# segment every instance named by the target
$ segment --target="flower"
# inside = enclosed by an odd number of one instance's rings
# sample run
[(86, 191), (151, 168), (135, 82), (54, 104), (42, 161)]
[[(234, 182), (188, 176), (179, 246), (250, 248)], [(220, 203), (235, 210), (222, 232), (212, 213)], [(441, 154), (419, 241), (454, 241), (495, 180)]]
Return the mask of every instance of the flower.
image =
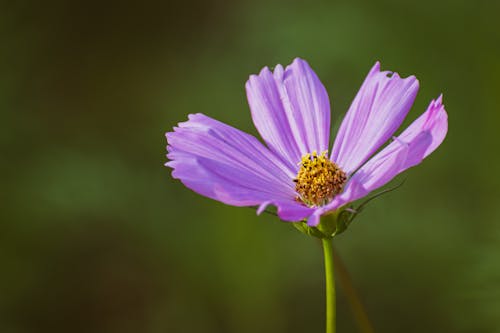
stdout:
[(168, 167), (173, 169), (172, 176), (197, 193), (233, 206), (258, 206), (258, 215), (269, 205), (275, 205), (280, 219), (293, 222), (307, 220), (308, 226), (317, 226), (321, 216), (330, 214), (346, 204), (361, 198), (387, 183), (402, 171), (418, 164), (441, 144), (447, 133), (447, 114), (442, 103), (442, 95), (431, 101), (426, 111), (398, 136), (379, 151), (391, 138), (400, 126), (414, 102), (419, 86), (418, 80), (413, 76), (402, 78), (396, 73), (381, 71), (379, 61), (372, 67), (342, 122), (329, 155), (330, 127), (330, 105), (328, 95), (322, 83), (306, 61), (298, 58), (285, 69), (278, 64), (272, 73), (266, 66), (258, 75), (251, 75), (246, 84), (246, 91), (253, 121), (266, 146), (253, 136), (199, 113), (189, 115), (189, 120), (180, 124), (167, 134)]

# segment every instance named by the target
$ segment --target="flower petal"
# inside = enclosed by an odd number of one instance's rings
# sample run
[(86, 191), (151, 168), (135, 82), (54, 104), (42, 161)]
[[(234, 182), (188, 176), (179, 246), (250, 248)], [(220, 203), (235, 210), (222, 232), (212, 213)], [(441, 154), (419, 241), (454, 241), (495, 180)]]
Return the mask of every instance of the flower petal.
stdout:
[(181, 180), (187, 187), (200, 194), (227, 204), (237, 206), (252, 206), (267, 203), (277, 205), (280, 218), (287, 220), (300, 220), (311, 214), (310, 209), (295, 201), (296, 195), (292, 179), (296, 176), (277, 157), (260, 143), (255, 137), (201, 114), (190, 115), (188, 121), (180, 124), (171, 132), (166, 134), (168, 142), (168, 152), (167, 157), (171, 160), (165, 164), (173, 169), (172, 176)]
[(361, 168), (352, 177), (346, 187), (345, 191), (334, 199), (329, 205), (325, 206), (324, 212), (336, 209), (344, 204), (358, 199), (366, 195), (377, 188), (384, 185), (391, 180), (398, 174), (409, 168), (418, 164), (441, 144), (445, 137), (448, 129), (447, 114), (442, 103), (442, 96), (439, 96), (437, 100), (432, 100), (427, 110), (417, 119), (399, 136), (391, 143), (372, 158)]
[(277, 214), (280, 219), (286, 221), (294, 222), (298, 222), (303, 220), (311, 215), (315, 210), (314, 208), (310, 208), (301, 204), (297, 202), (292, 202), (288, 201), (286, 202), (272, 201), (268, 201), (261, 204), (258, 209), (257, 214), (259, 215), (265, 210), (268, 205), (274, 205), (278, 208), (277, 210)]
[[(330, 122), (330, 104), (327, 92), (325, 88), (315, 73), (311, 68), (307, 62), (301, 59), (295, 59), (293, 63), (287, 67), (284, 73), (283, 78), (286, 93), (290, 101), (290, 106), (289, 110), (290, 114), (294, 120), (290, 122), (292, 127), (299, 129), (299, 125), (303, 125), (302, 129), (306, 132), (301, 133), (306, 137), (307, 150), (300, 152), (303, 154), (309, 153), (314, 151), (321, 152), (328, 150), (329, 146)], [(275, 72), (279, 78), (280, 74)]]
[(374, 152), (390, 138), (399, 127), (413, 104), (419, 87), (418, 80), (413, 76), (403, 79), (398, 74), (380, 70), (380, 65), (378, 61), (370, 71), (349, 109), (342, 123), (334, 143), (331, 157), (346, 173), (351, 174), (363, 164)]
[(277, 65), (273, 74), (267, 67), (262, 70), (259, 75), (251, 75), (246, 84), (247, 96), (255, 126), (271, 150), (280, 156), (295, 173), (302, 156), (315, 150), (319, 152), (328, 150), (330, 123), (330, 108), (327, 92), (317, 76), (305, 60), (297, 58), (284, 71), (282, 65)]

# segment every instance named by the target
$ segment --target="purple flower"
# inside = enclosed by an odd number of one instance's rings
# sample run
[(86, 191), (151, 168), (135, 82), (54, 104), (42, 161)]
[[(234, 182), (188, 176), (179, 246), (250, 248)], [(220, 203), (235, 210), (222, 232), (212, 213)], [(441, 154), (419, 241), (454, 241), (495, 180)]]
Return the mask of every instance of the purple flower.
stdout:
[(276, 206), (278, 215), (282, 220), (296, 222), (306, 219), (309, 226), (317, 226), (320, 218), (384, 185), (403, 171), (418, 164), (441, 144), (447, 134), (447, 114), (442, 103), (442, 95), (431, 101), (426, 111), (398, 136), (377, 153), (380, 148), (389, 141), (404, 119), (413, 104), (419, 87), (418, 80), (413, 76), (402, 78), (396, 73), (381, 71), (378, 61), (371, 69), (350, 107), (340, 127), (329, 156), (330, 126), (330, 105), (327, 92), (317, 76), (306, 61), (297, 58), (285, 69), (279, 64), (272, 73), (266, 66), (258, 75), (251, 75), (246, 84), (247, 95), (253, 121), (266, 146), (253, 136), (201, 114), (189, 114), (189, 120), (180, 124), (167, 134), (168, 167), (173, 169), (172, 176), (182, 181), (187, 187), (200, 194), (227, 204), (237, 206), (258, 206), (259, 215), (269, 205)]

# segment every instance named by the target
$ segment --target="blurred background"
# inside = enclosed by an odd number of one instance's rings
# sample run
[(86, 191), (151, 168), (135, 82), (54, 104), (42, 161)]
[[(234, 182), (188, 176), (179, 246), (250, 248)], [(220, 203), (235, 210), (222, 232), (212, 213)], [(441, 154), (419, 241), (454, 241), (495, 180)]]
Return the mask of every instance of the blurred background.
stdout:
[[(255, 135), (243, 86), (249, 75), (268, 65), (289, 64), (296, 55), (308, 60), (328, 89), (337, 126), (370, 67), (379, 59), (384, 68), (419, 77), (421, 89), (406, 125), (424, 111), (430, 100), (442, 93), (449, 116), (450, 133), (441, 147), (421, 165), (405, 173), (405, 186), (371, 203), (346, 233), (335, 239), (336, 248), (350, 272), (377, 332), (500, 332), (500, 162), (498, 130), (500, 119), (500, 1), (280, 1), (276, 0), (167, 2), (87, 1), (0, 1), (0, 187), (0, 333), (62, 332), (243, 332), (322, 332), (324, 323), (323, 259), (320, 244), (270, 215), (256, 216), (253, 209), (230, 207), (194, 194), (170, 176), (166, 163), (164, 133), (193, 113), (201, 112)], [(338, 332), (358, 332), (342, 290), (338, 290)]]

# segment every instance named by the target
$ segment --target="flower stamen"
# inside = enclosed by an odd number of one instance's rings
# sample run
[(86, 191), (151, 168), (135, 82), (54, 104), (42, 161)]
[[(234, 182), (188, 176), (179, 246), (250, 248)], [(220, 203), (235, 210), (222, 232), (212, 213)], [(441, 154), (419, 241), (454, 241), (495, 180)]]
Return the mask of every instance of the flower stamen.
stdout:
[(346, 182), (347, 176), (344, 171), (339, 168), (335, 163), (328, 159), (326, 151), (318, 155), (316, 151), (313, 151), (312, 154), (306, 154), (302, 157), (297, 177), (293, 180), (296, 184), (295, 188), (298, 194), (297, 200), (302, 202), (309, 206), (321, 206), (325, 205), (331, 201), (335, 195), (341, 193)]

